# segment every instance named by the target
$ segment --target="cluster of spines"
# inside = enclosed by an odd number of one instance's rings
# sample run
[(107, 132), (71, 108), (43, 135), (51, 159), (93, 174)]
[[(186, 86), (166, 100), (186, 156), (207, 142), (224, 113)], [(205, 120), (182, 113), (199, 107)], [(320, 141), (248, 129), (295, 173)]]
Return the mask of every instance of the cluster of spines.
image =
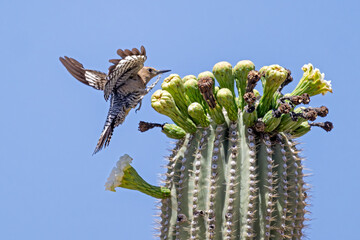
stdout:
[(249, 193), (244, 197), (248, 197), (248, 201), (244, 199), (248, 206), (242, 206), (247, 210), (245, 213), (245, 230), (241, 232), (247, 237), (245, 238), (249, 240), (255, 238), (256, 234), (254, 224), (258, 217), (257, 205), (258, 193), (258, 183), (257, 179), (258, 175), (258, 169), (256, 153), (256, 137), (252, 128), (247, 128), (248, 137), (247, 135), (248, 140), (249, 154), (248, 170), (249, 176), (249, 180), (248, 189), (243, 189)]
[(306, 201), (307, 197), (307, 192), (308, 188), (305, 187), (304, 177), (307, 176), (303, 172), (303, 166), (302, 161), (303, 159), (298, 155), (299, 151), (296, 147), (296, 143), (289, 138), (288, 141), (289, 147), (294, 159), (295, 170), (294, 175), (295, 187), (295, 193), (296, 199), (295, 197), (294, 222), (294, 228), (293, 237), (296, 239), (301, 239), (303, 236), (303, 230), (305, 226), (304, 222), (306, 221), (306, 217), (307, 211), (306, 206), (308, 205)]
[(222, 212), (215, 208), (223, 205), (223, 201), (222, 196), (225, 185), (224, 184), (224, 171), (225, 165), (223, 161), (225, 157), (222, 151), (222, 146), (224, 139), (224, 135), (227, 128), (225, 125), (218, 125), (215, 130), (215, 139), (213, 144), (211, 161), (210, 184), (210, 189), (208, 202), (209, 204), (209, 208), (207, 212), (208, 216), (207, 215), (208, 239), (214, 239), (215, 235), (220, 236), (222, 227), (221, 223), (222, 219)]
[(192, 157), (192, 153), (196, 145), (191, 142), (194, 141), (194, 135), (190, 135), (187, 139), (185, 150), (183, 156), (178, 156), (177, 163), (175, 168), (175, 172), (177, 176), (177, 180), (175, 183), (176, 192), (177, 200), (177, 215), (175, 229), (175, 240), (185, 239), (189, 238), (188, 232), (180, 231), (181, 228), (189, 228), (188, 219), (192, 219), (189, 203), (189, 198), (188, 193), (193, 191), (190, 185), (190, 170), (192, 170), (192, 163), (193, 165)]
[(235, 232), (235, 235), (238, 235), (236, 228), (237, 219), (239, 218), (239, 213), (236, 209), (240, 207), (239, 201), (234, 201), (235, 197), (240, 195), (240, 187), (239, 183), (240, 181), (239, 166), (237, 159), (239, 152), (239, 148), (238, 144), (239, 140), (238, 135), (238, 126), (237, 122), (231, 122), (229, 132), (229, 138), (228, 136), (230, 146), (229, 147), (229, 155), (228, 162), (229, 168), (227, 173), (228, 177), (227, 190), (226, 188), (225, 210), (226, 210), (224, 222), (225, 224), (224, 228), (225, 234), (225, 239), (229, 240), (233, 238)]
[(209, 134), (209, 128), (207, 128), (202, 130), (202, 134), (198, 148), (196, 151), (195, 155), (194, 164), (194, 183), (193, 198), (192, 205), (193, 219), (191, 220), (190, 237), (192, 239), (196, 239), (199, 228), (198, 225), (199, 218), (204, 216), (205, 214), (204, 210), (198, 210), (199, 190), (199, 184), (201, 168), (201, 161), (203, 154), (204, 153), (202, 153), (205, 148), (206, 144), (208, 143), (207, 139)]
[(282, 204), (282, 209), (278, 211), (278, 219), (280, 227), (278, 230), (277, 234), (281, 236), (283, 239), (287, 239), (291, 238), (292, 234), (292, 227), (287, 224), (287, 221), (291, 220), (289, 209), (289, 185), (288, 180), (290, 165), (286, 156), (286, 152), (284, 146), (282, 134), (278, 134), (277, 137), (279, 141), (279, 145), (277, 151), (279, 149), (281, 157), (278, 162), (277, 171), (279, 176), (278, 181), (278, 195), (282, 195), (283, 197), (279, 199), (281, 206)]

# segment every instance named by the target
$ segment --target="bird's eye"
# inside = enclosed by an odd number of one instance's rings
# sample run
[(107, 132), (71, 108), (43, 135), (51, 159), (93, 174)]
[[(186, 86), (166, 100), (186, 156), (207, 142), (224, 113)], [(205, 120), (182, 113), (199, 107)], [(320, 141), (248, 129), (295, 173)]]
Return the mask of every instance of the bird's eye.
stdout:
[(151, 74), (153, 70), (152, 69), (148, 69), (148, 70)]

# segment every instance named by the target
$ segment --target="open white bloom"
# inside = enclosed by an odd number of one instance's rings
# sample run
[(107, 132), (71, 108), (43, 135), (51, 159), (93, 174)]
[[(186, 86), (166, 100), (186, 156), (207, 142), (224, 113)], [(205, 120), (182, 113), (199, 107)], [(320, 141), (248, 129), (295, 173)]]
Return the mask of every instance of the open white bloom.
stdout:
[(291, 95), (300, 95), (304, 93), (308, 93), (311, 97), (312, 96), (319, 94), (325, 95), (328, 92), (332, 92), (332, 90), (331, 81), (326, 81), (325, 78), (325, 74), (320, 72), (321, 71), (317, 68), (314, 69), (313, 65), (310, 62), (309, 64), (305, 64), (302, 68), (304, 72), (303, 76), (296, 88)]
[(115, 188), (120, 186), (121, 184), (122, 179), (124, 175), (124, 171), (128, 168), (131, 167), (130, 164), (132, 161), (133, 159), (128, 155), (126, 154), (122, 156), (116, 164), (116, 167), (113, 168), (109, 176), (105, 185), (106, 190), (115, 192)]

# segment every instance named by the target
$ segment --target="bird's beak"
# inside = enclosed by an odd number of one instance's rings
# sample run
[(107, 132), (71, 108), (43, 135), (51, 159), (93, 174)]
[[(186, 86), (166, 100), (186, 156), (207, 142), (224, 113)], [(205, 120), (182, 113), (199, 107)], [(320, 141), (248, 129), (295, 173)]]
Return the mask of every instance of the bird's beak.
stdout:
[(172, 70), (158, 70), (158, 72), (156, 73), (160, 74), (165, 73), (170, 71)]

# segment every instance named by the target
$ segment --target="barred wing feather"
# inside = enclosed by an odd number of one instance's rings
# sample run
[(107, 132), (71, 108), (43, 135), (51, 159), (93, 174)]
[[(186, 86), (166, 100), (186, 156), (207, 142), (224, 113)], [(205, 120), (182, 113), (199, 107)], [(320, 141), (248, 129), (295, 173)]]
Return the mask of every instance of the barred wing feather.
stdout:
[(129, 78), (131, 76), (137, 74), (144, 65), (144, 63), (146, 60), (146, 53), (144, 47), (141, 47), (141, 52), (135, 48), (131, 51), (127, 49), (123, 51), (120, 49), (116, 52), (123, 58), (118, 60), (114, 59), (108, 60), (115, 65), (109, 66), (109, 72), (107, 78), (108, 80), (105, 85), (104, 93), (104, 97), (106, 101), (110, 98), (109, 97), (116, 89), (118, 87), (125, 83)]
[(84, 68), (83, 65), (76, 60), (72, 58), (66, 56), (64, 57), (65, 58), (61, 57), (59, 59), (71, 75), (79, 81), (98, 90), (104, 90), (105, 84), (107, 82), (106, 75), (105, 73), (99, 71), (87, 69)]

